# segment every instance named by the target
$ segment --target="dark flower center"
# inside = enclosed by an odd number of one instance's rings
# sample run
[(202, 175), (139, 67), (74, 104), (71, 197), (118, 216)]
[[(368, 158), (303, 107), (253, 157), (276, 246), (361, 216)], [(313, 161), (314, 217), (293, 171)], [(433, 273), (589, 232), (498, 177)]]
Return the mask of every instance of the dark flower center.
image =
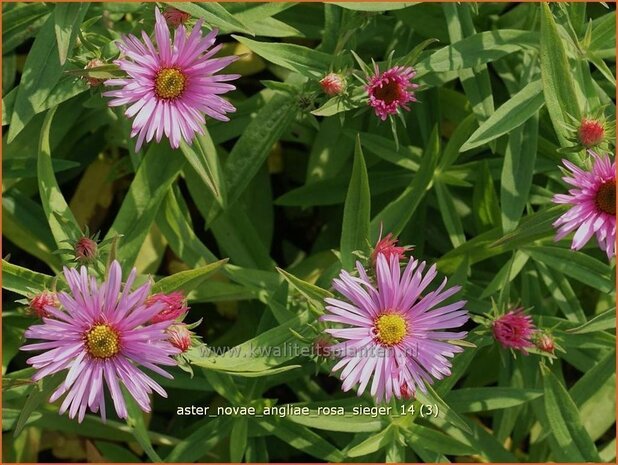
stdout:
[(608, 214), (612, 215), (616, 215), (616, 184), (615, 180), (611, 180), (604, 183), (600, 186), (597, 192), (595, 200), (596, 206), (602, 211)]
[(173, 99), (179, 97), (184, 91), (186, 83), (186, 77), (178, 68), (163, 68), (156, 73), (155, 80), (155, 94), (161, 99)]
[(400, 99), (400, 87), (396, 81), (390, 81), (381, 87), (377, 87), (374, 91), (374, 94), (376, 98), (383, 101), (388, 104)]

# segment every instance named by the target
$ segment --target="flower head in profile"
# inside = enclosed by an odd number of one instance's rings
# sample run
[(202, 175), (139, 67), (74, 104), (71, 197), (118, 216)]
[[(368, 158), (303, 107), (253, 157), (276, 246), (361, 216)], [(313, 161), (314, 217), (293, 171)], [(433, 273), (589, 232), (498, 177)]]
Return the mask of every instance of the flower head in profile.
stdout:
[(59, 306), (59, 302), (56, 296), (55, 292), (45, 290), (40, 293), (32, 297), (29, 302), (28, 306), (32, 314), (40, 318), (49, 317), (49, 313), (46, 307), (53, 307), (55, 308)]
[(175, 291), (168, 294), (161, 293), (155, 294), (149, 297), (146, 302), (148, 306), (164, 304), (162, 310), (156, 314), (151, 319), (151, 323), (157, 323), (163, 321), (171, 321), (176, 320), (185, 315), (189, 308), (186, 304), (186, 299), (183, 293), (179, 291)]
[(598, 244), (610, 260), (615, 254), (616, 230), (616, 163), (607, 155), (599, 155), (591, 151), (592, 167), (589, 171), (581, 168), (567, 160), (562, 160), (568, 171), (563, 180), (573, 187), (568, 194), (558, 194), (553, 197), (553, 203), (571, 205), (570, 209), (555, 221), (554, 225), (557, 229), (556, 240), (560, 240), (575, 230), (571, 247), (574, 251), (581, 249), (594, 234)]
[(201, 34), (202, 20), (198, 21), (189, 35), (182, 24), (175, 30), (172, 42), (168, 25), (159, 10), (156, 8), (155, 43), (142, 31), (142, 41), (132, 35), (125, 36), (117, 45), (124, 56), (115, 62), (127, 74), (126, 78), (108, 79), (104, 85), (121, 88), (108, 91), (102, 94), (111, 98), (109, 106), (129, 105), (124, 114), (133, 119), (131, 137), (137, 137), (136, 152), (140, 149), (143, 143), (155, 139), (158, 143), (165, 134), (173, 148), (179, 148), (181, 140), (191, 143), (196, 134), (204, 134), (205, 115), (221, 121), (229, 120), (225, 113), (236, 111), (234, 107), (220, 96), (236, 87), (226, 82), (239, 78), (237, 74), (215, 74), (236, 60), (236, 56), (212, 58), (220, 50), (221, 45), (213, 47), (217, 33), (215, 29), (203, 38)]
[(374, 67), (375, 74), (370, 77), (366, 85), (366, 89), (369, 97), (369, 104), (374, 110), (376, 115), (382, 120), (386, 120), (388, 116), (396, 114), (400, 107), (409, 112), (408, 103), (416, 101), (414, 91), (418, 86), (417, 84), (410, 82), (416, 74), (415, 68), (409, 67), (395, 66), (381, 73), (376, 63)]
[(104, 387), (109, 391), (119, 418), (127, 418), (127, 408), (121, 390), (121, 383), (144, 411), (150, 411), (150, 395), (153, 391), (166, 398), (166, 393), (161, 386), (144, 372), (139, 366), (170, 379), (172, 377), (158, 365), (174, 366), (176, 362), (173, 357), (180, 352), (168, 340), (167, 329), (170, 323), (166, 321), (148, 325), (148, 321), (163, 308), (163, 303), (147, 307), (146, 302), (151, 283), (144, 284), (132, 292), (131, 288), (136, 277), (136, 269), (132, 271), (123, 287), (121, 280), (122, 271), (118, 262), (114, 261), (111, 266), (106, 281), (99, 285), (94, 277), (89, 276), (85, 266), (78, 270), (65, 268), (64, 273), (70, 291), (57, 293), (60, 308), (48, 304), (45, 308), (49, 316), (43, 318), (43, 324), (33, 325), (25, 331), (25, 338), (41, 341), (22, 346), (21, 350), (44, 352), (27, 360), (36, 370), (34, 381), (66, 370), (66, 377), (50, 398), (51, 403), (66, 394), (60, 408), (61, 415), (68, 410), (70, 419), (77, 417), (81, 423), (87, 409), (106, 418)]
[(518, 350), (527, 355), (527, 349), (535, 346), (532, 340), (537, 331), (531, 317), (525, 314), (523, 308), (516, 308), (497, 318), (492, 322), (492, 331), (494, 337), (504, 348)]
[(175, 28), (185, 23), (189, 20), (191, 16), (187, 13), (172, 7), (166, 7), (164, 10), (163, 15), (168, 25)]
[(335, 73), (331, 72), (323, 77), (319, 82), (320, 85), (324, 93), (329, 96), (333, 96), (341, 94), (345, 88), (345, 81), (342, 75)]
[(400, 267), (399, 256), (393, 255), (388, 259), (380, 253), (377, 258), (375, 283), (371, 280), (362, 265), (357, 261), (358, 278), (344, 271), (333, 282), (333, 286), (344, 298), (327, 298), (326, 314), (321, 317), (322, 321), (341, 324), (346, 327), (326, 329), (326, 332), (343, 341), (331, 347), (331, 352), (342, 359), (334, 366), (333, 371), (341, 370), (342, 390), (347, 391), (358, 385), (358, 396), (368, 389), (377, 401), (413, 396), (417, 388), (425, 393), (427, 384), (450, 375), (451, 363), (448, 359), (464, 349), (450, 342), (467, 336), (467, 331), (453, 332), (447, 330), (460, 327), (469, 319), (462, 300), (443, 306), (444, 301), (459, 291), (459, 287), (446, 288), (446, 279), (433, 291), (425, 292), (437, 274), (435, 265), (425, 271), (426, 263), (411, 259), (403, 271)]
[(384, 255), (388, 260), (392, 256), (396, 256), (401, 261), (405, 260), (406, 256), (406, 252), (414, 248), (410, 246), (397, 246), (398, 239), (393, 237), (392, 233), (387, 234), (383, 239), (380, 231), (380, 237), (371, 254), (371, 263), (375, 266), (379, 254)]

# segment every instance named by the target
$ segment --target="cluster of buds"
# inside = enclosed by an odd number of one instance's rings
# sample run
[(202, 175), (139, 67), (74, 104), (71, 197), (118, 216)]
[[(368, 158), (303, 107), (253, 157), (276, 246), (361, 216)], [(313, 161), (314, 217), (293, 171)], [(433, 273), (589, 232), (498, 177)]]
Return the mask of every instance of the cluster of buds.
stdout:
[(494, 319), (491, 323), (492, 332), (495, 340), (503, 347), (509, 349), (517, 350), (526, 355), (530, 349), (535, 348), (542, 352), (553, 355), (556, 348), (558, 347), (553, 337), (548, 331), (539, 329), (535, 325), (531, 317), (525, 314), (523, 308), (517, 307)]

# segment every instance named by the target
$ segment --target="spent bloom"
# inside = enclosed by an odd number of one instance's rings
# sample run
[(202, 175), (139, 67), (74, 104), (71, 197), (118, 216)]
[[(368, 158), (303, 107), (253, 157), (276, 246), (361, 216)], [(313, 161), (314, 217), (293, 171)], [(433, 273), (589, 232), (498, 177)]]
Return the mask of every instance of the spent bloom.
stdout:
[(64, 275), (70, 291), (56, 294), (62, 307), (47, 305), (45, 309), (50, 317), (43, 317), (43, 324), (33, 325), (25, 331), (25, 338), (42, 341), (25, 345), (20, 349), (26, 351), (45, 351), (27, 360), (36, 370), (33, 381), (67, 370), (66, 377), (50, 398), (51, 403), (66, 394), (60, 408), (61, 415), (68, 410), (70, 419), (77, 417), (81, 423), (87, 409), (106, 418), (104, 387), (106, 385), (112, 399), (116, 412), (120, 418), (127, 418), (127, 409), (120, 387), (121, 383), (144, 411), (150, 411), (150, 394), (154, 391), (166, 398), (166, 393), (161, 386), (140, 369), (139, 365), (165, 377), (172, 377), (158, 365), (177, 365), (173, 357), (179, 352), (167, 339), (168, 322), (146, 325), (149, 319), (162, 309), (162, 304), (147, 307), (145, 302), (150, 289), (150, 283), (145, 284), (134, 291), (130, 291), (136, 277), (136, 269), (132, 270), (123, 287), (121, 280), (122, 271), (118, 262), (114, 261), (111, 266), (106, 281), (99, 285), (94, 277), (89, 276), (85, 266), (79, 270), (64, 268)]
[(342, 93), (345, 87), (345, 83), (344, 79), (340, 74), (334, 73), (330, 73), (325, 76), (319, 81), (321, 87), (324, 93), (329, 96), (333, 96), (338, 95)]
[(568, 194), (556, 194), (553, 198), (554, 203), (571, 205), (571, 208), (553, 223), (557, 229), (556, 240), (560, 240), (571, 232), (575, 231), (571, 247), (574, 251), (581, 249), (594, 234), (599, 246), (606, 254), (609, 259), (615, 256), (616, 228), (616, 163), (607, 155), (599, 155), (590, 151), (592, 158), (592, 167), (590, 171), (585, 170), (566, 160), (562, 160), (568, 171), (563, 180), (573, 187)]
[(163, 321), (172, 321), (177, 319), (184, 315), (190, 308), (186, 305), (186, 299), (183, 293), (179, 291), (175, 291), (168, 294), (161, 293), (155, 294), (149, 297), (145, 303), (149, 306), (162, 304), (162, 309), (150, 319), (152, 323), (157, 323)]
[(366, 85), (366, 89), (369, 97), (369, 104), (374, 110), (376, 115), (382, 120), (386, 120), (388, 116), (396, 114), (399, 108), (409, 111), (408, 103), (416, 101), (414, 90), (419, 86), (409, 81), (417, 74), (413, 67), (409, 67), (395, 66), (381, 73), (377, 65), (374, 66), (375, 74), (370, 77)]
[(494, 337), (504, 348), (518, 350), (527, 355), (527, 349), (534, 346), (532, 339), (537, 331), (531, 317), (525, 314), (522, 308), (516, 308), (497, 318), (492, 322), (492, 331)]
[(154, 139), (159, 143), (164, 133), (173, 148), (179, 148), (181, 140), (191, 143), (196, 134), (204, 134), (205, 114), (220, 121), (229, 121), (225, 113), (235, 111), (235, 107), (219, 96), (236, 88), (225, 82), (239, 78), (237, 74), (216, 74), (239, 57), (211, 58), (220, 50), (221, 44), (212, 48), (218, 31), (214, 30), (202, 38), (201, 32), (202, 20), (198, 21), (189, 35), (182, 24), (175, 30), (172, 42), (169, 28), (162, 14), (156, 8), (155, 43), (142, 30), (142, 41), (132, 35), (125, 36), (117, 45), (124, 56), (114, 62), (128, 74), (126, 78), (109, 79), (104, 84), (121, 88), (108, 91), (102, 94), (111, 98), (109, 106), (129, 105), (124, 114), (133, 119), (131, 137), (137, 137), (136, 152), (140, 149), (143, 143)]
[(187, 13), (172, 7), (166, 7), (164, 10), (163, 15), (168, 25), (175, 28), (185, 23), (189, 20), (191, 16)]
[(375, 283), (371, 280), (362, 265), (357, 261), (358, 278), (343, 270), (332, 286), (345, 298), (327, 298), (326, 314), (321, 317), (322, 321), (342, 324), (347, 327), (327, 329), (326, 332), (344, 341), (330, 347), (332, 353), (342, 359), (333, 367), (333, 371), (341, 370), (342, 388), (345, 392), (358, 384), (358, 395), (362, 394), (368, 387), (372, 396), (378, 401), (412, 396), (418, 387), (424, 393), (427, 385), (450, 374), (451, 363), (448, 359), (464, 349), (450, 341), (465, 338), (467, 331), (453, 332), (444, 330), (461, 327), (469, 319), (462, 300), (446, 305), (440, 304), (460, 290), (458, 286), (446, 289), (446, 278), (435, 290), (422, 294), (437, 275), (436, 266), (431, 266), (424, 274), (426, 263), (411, 259), (402, 273), (398, 256), (394, 255), (388, 259), (380, 254), (377, 259)]
[(412, 247), (406, 246), (397, 246), (398, 239), (393, 237), (392, 233), (387, 234), (383, 239), (380, 232), (380, 237), (371, 254), (371, 263), (375, 266), (379, 254), (384, 255), (388, 260), (392, 256), (396, 256), (401, 261), (405, 260), (406, 256), (405, 253), (413, 248)]
[(53, 307), (55, 308), (59, 306), (59, 302), (57, 298), (55, 293), (50, 291), (45, 290), (30, 299), (29, 304), (29, 308), (34, 316), (41, 318), (45, 317), (49, 317), (49, 313), (46, 308), (49, 307)]

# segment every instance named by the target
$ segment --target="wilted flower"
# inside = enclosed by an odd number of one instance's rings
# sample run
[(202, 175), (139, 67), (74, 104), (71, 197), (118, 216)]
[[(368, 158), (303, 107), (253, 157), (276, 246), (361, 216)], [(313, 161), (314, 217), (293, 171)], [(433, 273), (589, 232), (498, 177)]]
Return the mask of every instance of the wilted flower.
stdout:
[(401, 261), (406, 259), (405, 253), (413, 248), (409, 246), (397, 246), (398, 239), (393, 237), (392, 233), (387, 234), (384, 238), (381, 238), (381, 233), (374, 249), (371, 254), (371, 263), (375, 266), (378, 255), (384, 255), (388, 259), (393, 256), (395, 256)]
[(146, 304), (149, 306), (162, 304), (161, 311), (153, 316), (150, 321), (153, 323), (157, 323), (163, 321), (169, 321), (178, 319), (186, 313), (190, 308), (186, 305), (186, 299), (183, 293), (179, 291), (175, 291), (168, 294), (161, 293), (152, 295), (147, 299)]
[(389, 400), (393, 395), (398, 398), (415, 393), (417, 388), (425, 392), (425, 385), (450, 374), (451, 363), (448, 359), (464, 349), (448, 341), (465, 338), (467, 331), (453, 332), (444, 330), (461, 326), (469, 319), (462, 300), (440, 307), (441, 303), (459, 291), (459, 286), (446, 289), (447, 279), (435, 290), (421, 295), (437, 275), (435, 264), (423, 275), (426, 263), (411, 259), (402, 273), (398, 256), (394, 255), (388, 259), (382, 254), (377, 256), (376, 283), (372, 282), (361, 264), (357, 262), (358, 278), (344, 271), (333, 282), (334, 289), (343, 295), (346, 299), (327, 298), (326, 314), (320, 320), (347, 325), (342, 329), (327, 329), (326, 332), (345, 341), (333, 346), (332, 350), (343, 358), (334, 366), (333, 371), (341, 370), (342, 388), (345, 392), (358, 384), (358, 396), (363, 393), (373, 378), (370, 391), (377, 401)]
[(30, 300), (29, 305), (30, 309), (34, 315), (40, 318), (49, 317), (49, 312), (46, 307), (51, 307), (56, 308), (59, 306), (59, 302), (57, 298), (55, 293), (45, 290), (40, 293), (36, 295)]
[(319, 81), (321, 87), (323, 91), (326, 95), (331, 96), (338, 95), (342, 93), (345, 87), (345, 83), (344, 79), (340, 74), (334, 73), (330, 73), (325, 76)]
[(497, 318), (492, 322), (492, 329), (494, 337), (504, 348), (518, 350), (527, 355), (527, 349), (534, 346), (532, 339), (536, 331), (532, 318), (524, 313), (523, 308), (516, 308)]
[(554, 225), (557, 229), (556, 240), (560, 240), (571, 232), (575, 231), (571, 247), (574, 251), (581, 249), (594, 234), (599, 246), (606, 254), (609, 259), (615, 256), (616, 228), (616, 164), (606, 155), (599, 155), (590, 151), (593, 161), (592, 169), (588, 172), (567, 160), (563, 160), (564, 165), (569, 169), (568, 176), (563, 177), (564, 181), (575, 188), (570, 189), (568, 194), (558, 194), (553, 197), (553, 203), (572, 205), (572, 207), (555, 221)]
[(213, 30), (203, 38), (201, 34), (202, 20), (199, 20), (188, 36), (182, 24), (175, 31), (172, 43), (168, 26), (162, 14), (156, 8), (155, 46), (146, 33), (142, 32), (142, 43), (133, 35), (125, 36), (117, 45), (125, 57), (116, 61), (119, 67), (129, 75), (125, 78), (109, 79), (104, 83), (108, 86), (118, 86), (122, 88), (105, 92), (105, 96), (114, 98), (109, 102), (110, 107), (131, 104), (124, 114), (133, 119), (131, 137), (137, 137), (136, 152), (140, 149), (144, 141), (150, 141), (154, 138), (159, 143), (164, 133), (173, 148), (179, 148), (181, 140), (191, 143), (196, 133), (204, 134), (204, 114), (222, 121), (230, 120), (224, 113), (236, 111), (234, 107), (218, 95), (236, 89), (233, 85), (223, 82), (238, 79), (238, 74), (216, 74), (239, 57), (211, 58), (220, 50), (221, 45), (212, 48), (218, 31)]
[(186, 352), (191, 346), (192, 340), (192, 332), (188, 329), (187, 325), (182, 323), (180, 323), (171, 325), (167, 331), (168, 337), (169, 342), (175, 347), (179, 349), (182, 353)]
[(411, 67), (396, 66), (382, 73), (381, 74), (376, 63), (375, 68), (375, 74), (369, 78), (366, 88), (369, 96), (369, 104), (374, 110), (376, 115), (382, 120), (386, 120), (389, 115), (396, 114), (399, 108), (409, 111), (408, 103), (416, 101), (413, 90), (419, 86), (409, 81), (416, 75), (416, 71)]
[(164, 10), (163, 15), (168, 25), (175, 28), (187, 22), (191, 16), (191, 15), (187, 13), (172, 7), (166, 7)]
[(136, 269), (132, 270), (124, 286), (121, 282), (122, 271), (118, 262), (113, 261), (107, 279), (100, 287), (93, 276), (89, 276), (85, 266), (79, 270), (64, 268), (64, 274), (71, 293), (59, 292), (57, 296), (62, 308), (45, 306), (51, 317), (43, 317), (43, 324), (31, 326), (25, 333), (25, 338), (45, 341), (22, 346), (21, 351), (46, 351), (27, 360), (37, 371), (33, 377), (34, 381), (68, 369), (65, 379), (51, 396), (50, 402), (54, 402), (68, 392), (60, 408), (60, 414), (69, 411), (69, 417), (83, 421), (87, 407), (95, 413), (100, 411), (101, 417), (106, 419), (104, 384), (108, 389), (119, 418), (127, 418), (127, 409), (120, 387), (121, 382), (143, 411), (150, 411), (150, 394), (154, 391), (166, 398), (166, 393), (160, 385), (138, 368), (139, 365), (168, 378), (172, 376), (157, 365), (177, 365), (173, 358), (179, 351), (168, 342), (166, 330), (170, 322), (146, 325), (149, 319), (163, 308), (162, 304), (146, 306), (145, 302), (150, 289), (150, 282), (131, 292), (131, 288), (136, 277)]

